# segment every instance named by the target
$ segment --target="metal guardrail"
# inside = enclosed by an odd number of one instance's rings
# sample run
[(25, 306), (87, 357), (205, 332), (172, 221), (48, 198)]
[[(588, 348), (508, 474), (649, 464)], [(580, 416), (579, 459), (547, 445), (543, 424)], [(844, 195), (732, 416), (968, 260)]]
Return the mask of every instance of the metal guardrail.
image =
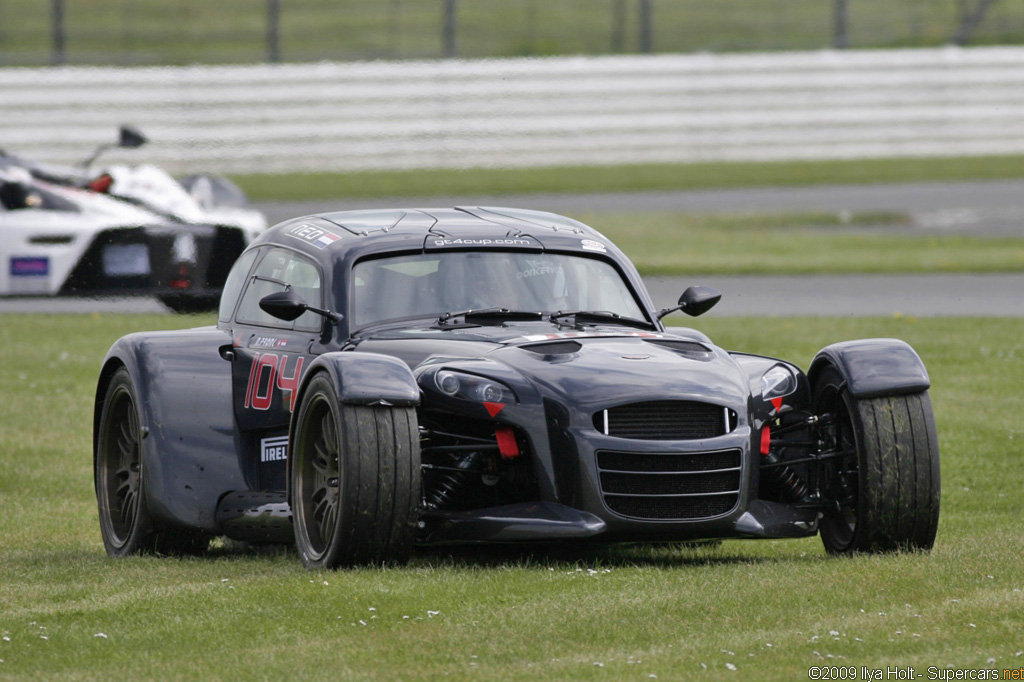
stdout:
[(0, 69), (0, 148), (32, 159), (63, 163), (80, 160), (98, 143), (113, 139), (116, 124), (133, 122), (154, 141), (142, 151), (111, 153), (105, 160), (149, 161), (178, 172), (207, 171), (242, 173), (414, 168), (520, 167), (586, 164), (978, 155), (1024, 153), (1024, 48), (946, 48), (917, 50), (708, 55), (675, 55), (461, 61), (375, 62), (164, 68), (89, 68)]

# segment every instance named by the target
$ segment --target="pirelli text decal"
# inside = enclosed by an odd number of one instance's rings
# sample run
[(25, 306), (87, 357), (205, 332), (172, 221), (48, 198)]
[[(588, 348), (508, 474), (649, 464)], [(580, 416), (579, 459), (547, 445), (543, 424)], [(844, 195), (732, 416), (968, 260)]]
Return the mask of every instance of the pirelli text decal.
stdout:
[(283, 461), (287, 459), (288, 435), (275, 437), (261, 439), (260, 444), (261, 458), (261, 462), (266, 462)]

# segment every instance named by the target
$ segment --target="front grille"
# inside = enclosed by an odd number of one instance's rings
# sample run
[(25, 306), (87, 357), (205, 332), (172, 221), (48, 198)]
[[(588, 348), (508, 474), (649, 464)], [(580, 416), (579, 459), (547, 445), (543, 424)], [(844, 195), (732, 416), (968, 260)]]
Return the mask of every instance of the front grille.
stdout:
[(615, 513), (633, 518), (663, 520), (688, 520), (718, 516), (728, 512), (738, 504), (742, 454), (738, 449), (693, 453), (636, 453), (612, 451), (597, 451), (597, 458), (601, 487), (606, 505)]
[(620, 438), (646, 440), (689, 440), (711, 438), (725, 434), (735, 425), (735, 413), (721, 406), (695, 401), (649, 401), (618, 406), (596, 413), (593, 418), (594, 427), (604, 434)]
[(613, 498), (607, 501), (609, 508), (617, 514), (629, 517), (653, 520), (684, 520), (715, 517), (727, 513), (736, 505), (736, 496), (720, 496), (713, 498), (658, 498), (647, 500), (636, 498)]
[(648, 495), (664, 495), (718, 493), (724, 490), (734, 490), (738, 488), (739, 471), (728, 471), (704, 474), (699, 476), (684, 474), (665, 474), (659, 475), (624, 473), (601, 473), (602, 490), (607, 494)]

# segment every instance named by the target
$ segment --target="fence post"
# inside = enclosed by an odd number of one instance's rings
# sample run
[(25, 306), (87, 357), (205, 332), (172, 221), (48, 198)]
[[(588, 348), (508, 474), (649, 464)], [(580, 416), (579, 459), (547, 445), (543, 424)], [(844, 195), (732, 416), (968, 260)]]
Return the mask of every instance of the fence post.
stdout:
[(979, 0), (972, 11), (966, 2), (960, 6), (963, 10), (961, 19), (958, 27), (952, 38), (954, 44), (963, 46), (969, 42), (974, 32), (982, 22), (986, 13), (995, 0)]
[(458, 57), (457, 44), (457, 0), (444, 0), (443, 33), (443, 44), (444, 56), (450, 58)]
[(267, 28), (266, 32), (267, 52), (267, 61), (273, 63), (278, 63), (281, 61), (280, 42), (280, 0), (267, 0)]
[(626, 20), (627, 20), (626, 0), (611, 0), (611, 28), (610, 51), (614, 53), (622, 53), (625, 49)]
[(61, 65), (65, 64), (66, 56), (66, 45), (64, 0), (52, 0), (51, 6), (52, 10), (52, 30), (53, 50), (52, 61), (54, 65)]
[(833, 46), (837, 49), (845, 49), (849, 47), (848, 26), (848, 9), (847, 0), (834, 0), (834, 27)]
[(652, 0), (640, 0), (639, 22), (640, 20), (639, 47), (641, 53), (651, 53), (653, 50), (653, 40), (652, 29), (653, 11)]

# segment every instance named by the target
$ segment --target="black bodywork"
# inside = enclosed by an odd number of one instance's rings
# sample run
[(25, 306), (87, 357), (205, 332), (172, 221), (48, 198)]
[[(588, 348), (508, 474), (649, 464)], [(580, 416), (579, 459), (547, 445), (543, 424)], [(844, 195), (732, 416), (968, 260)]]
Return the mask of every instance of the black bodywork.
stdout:
[[(111, 228), (97, 232), (57, 294), (67, 296), (125, 295), (152, 295), (170, 303), (172, 308), (190, 312), (187, 301), (196, 301), (195, 310), (209, 310), (215, 307), (230, 267), (247, 245), (243, 231), (235, 227), (179, 223), (159, 225)], [(142, 272), (120, 271), (110, 266), (111, 253), (119, 251), (140, 254), (147, 265)], [(190, 257), (182, 258), (176, 255), (179, 249), (175, 247), (183, 239), (188, 240)]]
[[(852, 378), (845, 384), (853, 397), (921, 393), (930, 383), (917, 353), (901, 341), (882, 339), (851, 342), (824, 348), (806, 373), (784, 360), (722, 350), (698, 330), (664, 326), (634, 267), (618, 249), (595, 230), (565, 217), (530, 210), (471, 208), (347, 212), (298, 218), (273, 227), (250, 246), (227, 283), (217, 326), (182, 331), (139, 333), (119, 339), (105, 359), (97, 390), (96, 430), (110, 380), (124, 366), (137, 392), (147, 509), (157, 525), (257, 541), (290, 541), (293, 537), (288, 471), (295, 419), (311, 377), (327, 373), (342, 405), (415, 406), (422, 466), (417, 542), (422, 543), (547, 541), (554, 540), (666, 541), (737, 537), (784, 538), (816, 534), (821, 520), (841, 505), (821, 469), (838, 448), (829, 444), (811, 394), (816, 375), (826, 367)], [(423, 313), (359, 327), (353, 266), (383, 256), (435, 252), (469, 254), (484, 252), (558, 254), (597, 260), (612, 267), (628, 287), (643, 318), (624, 320), (599, 315), (457, 310), (446, 317), (424, 304)], [(320, 285), (315, 289), (293, 288), (305, 303), (336, 315), (307, 312), (292, 322), (268, 316), (258, 324), (241, 322), (246, 288), (266, 285), (256, 267), (275, 248), (316, 266)], [(464, 380), (487, 379), (510, 391), (475, 401), (440, 389), (451, 372)], [(763, 395), (768, 371), (788, 384), (781, 398)]]

